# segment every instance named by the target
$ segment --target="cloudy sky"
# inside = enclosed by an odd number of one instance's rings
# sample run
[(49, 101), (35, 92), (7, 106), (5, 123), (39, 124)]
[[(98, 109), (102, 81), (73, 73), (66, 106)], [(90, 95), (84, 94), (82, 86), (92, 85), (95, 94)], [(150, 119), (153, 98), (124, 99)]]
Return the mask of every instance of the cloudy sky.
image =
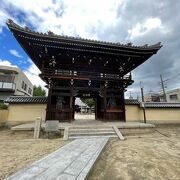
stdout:
[(22, 49), (9, 31), (5, 23), (8, 18), (12, 19), (17, 23), (23, 26), (27, 26), (37, 31), (46, 32), (50, 30), (57, 34), (66, 35), (99, 40), (114, 42), (126, 43), (131, 42), (135, 45), (154, 44), (152, 43), (162, 42), (163, 48), (161, 48), (159, 52), (132, 72), (135, 83), (129, 87), (125, 97), (129, 97), (130, 92), (133, 97), (136, 98), (138, 94), (140, 97), (139, 86), (140, 82), (142, 80), (145, 93), (161, 91), (160, 80), (160, 74), (162, 74), (163, 78), (166, 82), (167, 90), (176, 88), (180, 88), (180, 4), (180, 0), (145, 0), (138, 0), (134, 1), (126, 0), (27, 0), (0, 0), (0, 65), (14, 65), (20, 67), (34, 84), (44, 86), (44, 83), (39, 79), (38, 75), (39, 71)]

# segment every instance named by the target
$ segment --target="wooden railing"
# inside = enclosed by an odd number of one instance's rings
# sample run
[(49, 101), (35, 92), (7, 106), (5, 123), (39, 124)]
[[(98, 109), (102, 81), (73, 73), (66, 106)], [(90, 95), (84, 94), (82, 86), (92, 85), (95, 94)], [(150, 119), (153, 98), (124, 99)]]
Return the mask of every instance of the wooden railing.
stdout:
[(67, 70), (57, 69), (52, 69), (44, 68), (42, 72), (44, 75), (57, 76), (66, 76), (73, 77), (77, 76), (82, 77), (97, 78), (102, 79), (114, 79), (118, 80), (122, 79), (131, 80), (131, 75), (120, 76), (119, 74), (100, 73), (98, 72), (82, 71)]

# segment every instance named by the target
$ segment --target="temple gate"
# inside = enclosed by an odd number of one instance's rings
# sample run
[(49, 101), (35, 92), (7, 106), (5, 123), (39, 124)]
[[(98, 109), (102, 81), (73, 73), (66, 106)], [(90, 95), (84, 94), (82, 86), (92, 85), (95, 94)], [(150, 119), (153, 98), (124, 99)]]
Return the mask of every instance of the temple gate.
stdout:
[(46, 82), (49, 90), (46, 116), (46, 120), (50, 120), (69, 121), (74, 120), (75, 102), (75, 97), (81, 97), (94, 98), (96, 103), (95, 112), (95, 118), (104, 121), (126, 121), (125, 113), (124, 94), (127, 87), (133, 83), (131, 75), (131, 71), (144, 62), (157, 52), (161, 47), (160, 43), (155, 44), (150, 46), (146, 45), (142, 46), (134, 46), (130, 43), (126, 44), (104, 42), (72, 37), (61, 36), (55, 34), (50, 31), (46, 34), (35, 32), (27, 28), (23, 28), (16, 24), (11, 19), (6, 23), (19, 43), (33, 61), (41, 71), (40, 77)]

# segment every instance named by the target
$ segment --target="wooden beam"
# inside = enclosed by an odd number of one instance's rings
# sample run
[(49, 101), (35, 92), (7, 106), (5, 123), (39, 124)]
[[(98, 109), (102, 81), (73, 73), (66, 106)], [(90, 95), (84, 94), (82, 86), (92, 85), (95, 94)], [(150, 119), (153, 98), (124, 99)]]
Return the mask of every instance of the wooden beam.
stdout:
[(42, 74), (44, 75), (40, 75), (44, 78), (45, 77), (49, 78), (58, 79), (68, 79), (71, 80), (69, 79), (80, 80), (90, 80), (90, 78), (86, 76), (64, 76), (60, 75), (62, 76), (52, 75), (48, 75)]
[[(85, 90), (90, 91), (88, 90), (95, 91), (99, 91), (100, 89), (101, 88), (94, 87), (90, 86), (92, 87), (82, 87), (74, 86), (74, 91), (77, 90)], [(53, 89), (60, 90), (70, 90), (71, 88), (72, 87), (64, 86), (53, 86)]]
[(68, 93), (57, 92), (53, 92), (52, 95), (54, 95), (59, 96), (57, 95), (64, 96), (71, 96), (71, 93), (70, 92)]

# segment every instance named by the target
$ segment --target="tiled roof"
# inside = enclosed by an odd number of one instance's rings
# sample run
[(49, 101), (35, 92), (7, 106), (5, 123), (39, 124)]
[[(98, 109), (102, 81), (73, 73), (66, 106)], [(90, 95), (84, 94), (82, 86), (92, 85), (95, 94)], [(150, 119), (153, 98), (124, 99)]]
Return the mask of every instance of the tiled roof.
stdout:
[[(8, 97), (5, 101), (7, 103), (12, 103), (10, 104), (16, 103), (14, 104), (19, 103), (19, 104), (22, 103), (22, 104), (25, 103), (29, 104), (36, 103), (43, 104), (47, 103), (47, 97), (41, 97), (35, 96), (37, 97), (21, 96), (12, 96)], [(160, 102), (145, 102), (144, 104), (146, 108), (180, 108), (180, 103), (176, 103)], [(125, 104), (128, 105), (140, 105), (142, 107), (141, 103), (136, 99), (125, 99)]]
[(43, 103), (41, 104), (47, 103), (47, 97), (41, 97), (37, 96), (33, 97), (25, 96), (12, 96), (8, 97), (5, 101), (7, 103)]
[(177, 108), (175, 107), (180, 108), (180, 103), (176, 103), (162, 102), (147, 102), (143, 104), (146, 106), (144, 107), (149, 108)]
[[(8, 97), (5, 101), (7, 103), (47, 103), (47, 97), (41, 97), (35, 96), (37, 97), (22, 96), (12, 96)], [(129, 105), (134, 104), (135, 104), (139, 105), (139, 101), (135, 99), (125, 99), (125, 104)]]
[(23, 32), (25, 32), (31, 34), (37, 35), (42, 37), (46, 37), (64, 39), (68, 40), (67, 39), (75, 41), (79, 41), (93, 43), (104, 45), (107, 45), (121, 47), (127, 48), (144, 49), (160, 49), (162, 46), (160, 42), (157, 43), (152, 45), (148, 45), (146, 44), (142, 46), (136, 46), (132, 45), (132, 43), (123, 44), (119, 43), (115, 43), (102, 41), (87, 39), (82, 38), (78, 37), (74, 37), (61, 35), (54, 34), (53, 32), (49, 31), (46, 33), (42, 33), (36, 32), (32, 30), (27, 27), (22, 27), (17, 24), (10, 19), (7, 22), (7, 24), (9, 27), (17, 29)]
[(125, 104), (128, 105), (139, 105), (141, 103), (136, 99), (125, 99)]

